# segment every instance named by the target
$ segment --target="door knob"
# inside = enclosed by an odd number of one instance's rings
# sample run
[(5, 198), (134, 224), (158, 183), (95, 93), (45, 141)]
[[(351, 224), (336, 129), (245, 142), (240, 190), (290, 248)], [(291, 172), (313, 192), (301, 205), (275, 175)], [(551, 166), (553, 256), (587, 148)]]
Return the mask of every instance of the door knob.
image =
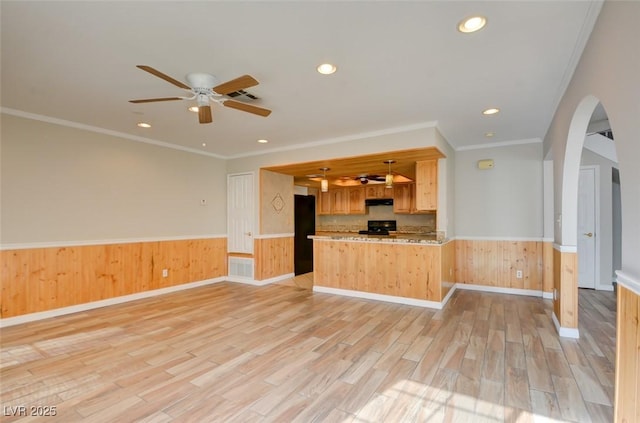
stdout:
[(245, 232), (244, 234), (248, 236), (251, 236), (253, 234), (250, 232)]
[(584, 234), (584, 235), (591, 238), (593, 235), (593, 233), (591, 232), (587, 233)]

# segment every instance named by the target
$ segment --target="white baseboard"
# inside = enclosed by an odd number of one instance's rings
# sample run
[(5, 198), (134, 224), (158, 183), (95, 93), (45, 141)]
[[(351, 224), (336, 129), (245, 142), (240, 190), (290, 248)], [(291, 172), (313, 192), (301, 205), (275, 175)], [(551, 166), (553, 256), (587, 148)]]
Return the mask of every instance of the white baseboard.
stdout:
[(179, 285), (127, 295), (86, 303), (23, 315), (0, 319), (0, 328), (12, 326), (44, 319), (75, 313), (136, 300), (151, 297), (198, 287), (213, 284), (227, 280), (226, 276), (211, 279)]
[(614, 290), (613, 285), (598, 285), (597, 287), (596, 285), (596, 290), (603, 291), (609, 291), (613, 292)]
[(252, 278), (248, 278), (239, 276), (229, 275), (230, 276), (226, 276), (225, 281), (240, 283), (252, 285), (259, 286), (258, 281), (256, 281)]
[(460, 283), (456, 284), (457, 289), (478, 291), (499, 293), (506, 294), (529, 296), (542, 297), (544, 298), (544, 292), (537, 290), (529, 290), (525, 289), (509, 288), (489, 286), (472, 284)]
[(441, 303), (442, 307), (443, 307), (447, 304), (449, 300), (456, 290), (457, 288), (457, 284), (453, 284), (453, 285), (447, 294), (444, 298)]
[(375, 300), (414, 306), (437, 309), (439, 310), (443, 308), (443, 303), (431, 301), (402, 297), (380, 294), (358, 291), (334, 288), (318, 286), (314, 285), (313, 290), (315, 292), (326, 293), (350, 297)]
[(560, 337), (564, 337), (568, 338), (579, 339), (579, 330), (576, 328), (569, 328), (560, 326), (560, 324), (555, 314), (555, 312), (552, 313), (552, 318), (554, 325), (556, 328)]
[(431, 301), (373, 293), (351, 290), (318, 286), (314, 286), (313, 291), (357, 298), (371, 299), (381, 301), (438, 309), (442, 309), (447, 303), (457, 289), (507, 294), (540, 297), (549, 299), (553, 299), (553, 294), (535, 290), (531, 290), (495, 287), (480, 285), (456, 283), (451, 288), (445, 297), (442, 302)]
[(235, 276), (229, 276), (225, 279), (232, 282), (242, 283), (251, 285), (256, 286), (263, 286), (277, 282), (295, 277), (295, 273), (291, 273), (287, 274), (281, 275), (275, 277), (263, 280), (256, 280), (248, 278), (244, 278)]

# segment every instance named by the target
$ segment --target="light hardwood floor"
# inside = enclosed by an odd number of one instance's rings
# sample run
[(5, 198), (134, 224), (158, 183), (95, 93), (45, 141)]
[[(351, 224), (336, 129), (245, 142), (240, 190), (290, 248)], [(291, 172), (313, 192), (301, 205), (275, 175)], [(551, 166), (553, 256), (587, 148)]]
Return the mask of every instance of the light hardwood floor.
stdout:
[[(57, 415), (40, 421), (138, 422), (308, 422), (312, 421), (345, 422), (533, 421), (538, 416), (547, 416), (547, 421), (612, 422), (615, 334), (615, 298), (612, 292), (580, 292), (580, 340), (559, 339), (551, 321), (552, 302), (536, 298), (457, 290), (443, 311), (321, 294), (287, 285), (256, 287), (231, 283), (222, 283), (167, 295), (2, 329), (1, 392), (3, 415), (20, 406), (55, 406)], [(2, 416), (2, 421), (33, 421), (32, 417)]]

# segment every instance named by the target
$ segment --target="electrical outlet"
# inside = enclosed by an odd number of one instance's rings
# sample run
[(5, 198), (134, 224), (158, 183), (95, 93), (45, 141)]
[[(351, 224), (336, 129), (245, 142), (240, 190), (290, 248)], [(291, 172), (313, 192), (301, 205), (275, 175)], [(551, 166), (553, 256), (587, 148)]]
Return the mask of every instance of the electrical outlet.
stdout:
[(523, 278), (523, 274), (522, 270), (517, 270), (516, 273), (516, 278), (519, 279)]
[(168, 269), (163, 269), (162, 272), (162, 277), (164, 278), (168, 277)]

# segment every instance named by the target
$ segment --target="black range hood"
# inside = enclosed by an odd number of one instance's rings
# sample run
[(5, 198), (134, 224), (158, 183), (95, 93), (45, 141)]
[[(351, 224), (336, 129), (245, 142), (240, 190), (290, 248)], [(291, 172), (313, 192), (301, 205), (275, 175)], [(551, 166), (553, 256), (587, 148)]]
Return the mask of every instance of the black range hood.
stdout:
[(366, 199), (365, 201), (365, 205), (368, 206), (392, 205), (393, 205), (393, 200), (392, 198), (388, 198), (386, 199)]

